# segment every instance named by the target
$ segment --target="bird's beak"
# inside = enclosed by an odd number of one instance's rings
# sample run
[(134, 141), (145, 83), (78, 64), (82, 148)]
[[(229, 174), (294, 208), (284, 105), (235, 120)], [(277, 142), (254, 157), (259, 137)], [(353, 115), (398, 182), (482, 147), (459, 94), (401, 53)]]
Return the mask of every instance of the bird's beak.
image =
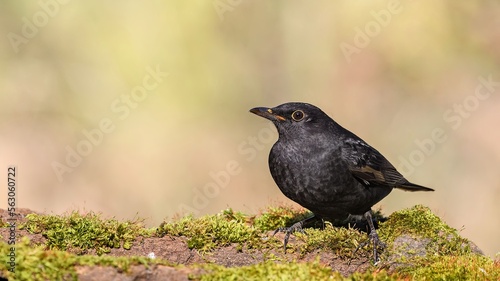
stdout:
[(262, 117), (263, 117), (272, 121), (278, 120), (279, 121), (284, 121), (287, 119), (282, 116), (278, 115), (274, 113), (273, 112), (271, 108), (261, 107), (258, 107), (250, 109), (250, 112)]

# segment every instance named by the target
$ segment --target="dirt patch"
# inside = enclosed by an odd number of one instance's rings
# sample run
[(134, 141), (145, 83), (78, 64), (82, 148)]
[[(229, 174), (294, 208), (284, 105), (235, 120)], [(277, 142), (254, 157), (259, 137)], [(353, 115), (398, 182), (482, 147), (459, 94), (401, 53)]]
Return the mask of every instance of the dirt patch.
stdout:
[(122, 248), (116, 249), (112, 249), (108, 255), (115, 256), (140, 256), (160, 258), (168, 261), (175, 265), (182, 264), (188, 265), (190, 264), (204, 262), (200, 254), (195, 250), (189, 249), (183, 237), (176, 237), (166, 236), (161, 238), (157, 237), (137, 238), (130, 250), (126, 250)]
[[(19, 229), (19, 225), (26, 222), (26, 215), (35, 213), (36, 214), (41, 214), (37, 212), (29, 209), (23, 208), (19, 208), (21, 209), (17, 209), (16, 215), (16, 240), (19, 241), (23, 237), (28, 237), (33, 245), (40, 245), (45, 243), (46, 239), (40, 234), (32, 234), (25, 230)], [(3, 240), (3, 241), (7, 242), (9, 238), (10, 230), (9, 226), (6, 228), (0, 228), (0, 234)], [(9, 222), (10, 216), (8, 211), (0, 208), (0, 217), (3, 222)]]
[(149, 267), (140, 265), (136, 266), (132, 266), (128, 272), (122, 272), (113, 267), (92, 266), (94, 267), (85, 266), (77, 267), (76, 269), (78, 276), (78, 280), (83, 281), (108, 280), (121, 281), (144, 281), (148, 280), (155, 281), (165, 280), (182, 281), (189, 280), (187, 271), (171, 267), (160, 265), (153, 265)]
[[(170, 262), (174, 265), (188, 265), (208, 263), (220, 265), (227, 267), (237, 267), (257, 264), (262, 262), (271, 256), (275, 259), (290, 262), (294, 261), (299, 262), (311, 262), (317, 260), (321, 263), (332, 268), (332, 270), (340, 272), (342, 275), (347, 276), (355, 272), (364, 271), (370, 267), (371, 261), (368, 256), (351, 260), (339, 257), (330, 252), (320, 250), (316, 250), (305, 255), (289, 250), (285, 253), (283, 248), (261, 249), (252, 249), (242, 248), (237, 245), (231, 245), (217, 248), (209, 252), (201, 253), (197, 250), (188, 248), (185, 237), (176, 237), (166, 236), (161, 238), (155, 237), (137, 239), (130, 250), (121, 249), (112, 249), (108, 255), (115, 256), (153, 256)], [(302, 242), (291, 235), (289, 244), (301, 245)], [(276, 237), (281, 240), (284, 238), (284, 234), (277, 234)], [(272, 236), (272, 231), (267, 234)]]

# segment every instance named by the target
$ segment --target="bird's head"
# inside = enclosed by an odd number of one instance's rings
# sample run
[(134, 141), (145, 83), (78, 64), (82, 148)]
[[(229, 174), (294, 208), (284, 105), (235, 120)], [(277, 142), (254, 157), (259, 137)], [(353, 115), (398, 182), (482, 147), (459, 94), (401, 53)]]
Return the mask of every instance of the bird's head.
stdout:
[(333, 120), (320, 109), (313, 105), (306, 103), (292, 102), (280, 105), (273, 108), (261, 107), (252, 108), (250, 112), (270, 120), (274, 123), (281, 137), (291, 134), (298, 134), (303, 133), (312, 134), (316, 132), (325, 132), (332, 123)]

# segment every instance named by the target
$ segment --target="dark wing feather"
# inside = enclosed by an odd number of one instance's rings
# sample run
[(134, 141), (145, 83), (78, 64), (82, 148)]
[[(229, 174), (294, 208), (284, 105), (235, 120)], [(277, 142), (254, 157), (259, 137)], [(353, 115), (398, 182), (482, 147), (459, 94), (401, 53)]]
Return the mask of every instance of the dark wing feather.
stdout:
[(402, 176), (396, 169), (382, 154), (362, 140), (351, 136), (351, 137), (344, 140), (343, 158), (348, 162), (349, 169), (354, 177), (364, 185), (368, 187), (375, 186), (388, 186), (402, 189), (410, 191), (432, 191), (432, 189), (414, 184), (411, 183)]

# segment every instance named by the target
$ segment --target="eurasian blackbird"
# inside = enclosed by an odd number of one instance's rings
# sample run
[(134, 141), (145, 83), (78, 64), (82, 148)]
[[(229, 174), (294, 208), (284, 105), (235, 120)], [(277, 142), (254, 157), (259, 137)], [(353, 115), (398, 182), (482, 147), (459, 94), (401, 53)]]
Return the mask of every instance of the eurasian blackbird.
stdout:
[[(278, 130), (279, 138), (272, 148), (269, 157), (269, 166), (272, 177), (283, 194), (312, 212), (316, 218), (327, 219), (344, 219), (351, 215), (357, 216), (363, 215), (370, 228), (369, 236), (373, 242), (374, 260), (378, 262), (377, 247), (382, 244), (379, 239), (372, 221), (371, 212), (371, 207), (389, 194), (394, 187), (407, 191), (433, 191), (433, 189), (411, 183), (401, 175), (391, 163), (379, 152), (353, 133), (342, 127), (316, 106), (305, 103), (294, 102), (283, 104), (273, 108), (257, 107), (249, 111), (272, 121)], [(295, 224), (291, 227), (287, 228), (284, 243), (285, 249), (290, 233), (301, 229), (305, 220)]]

